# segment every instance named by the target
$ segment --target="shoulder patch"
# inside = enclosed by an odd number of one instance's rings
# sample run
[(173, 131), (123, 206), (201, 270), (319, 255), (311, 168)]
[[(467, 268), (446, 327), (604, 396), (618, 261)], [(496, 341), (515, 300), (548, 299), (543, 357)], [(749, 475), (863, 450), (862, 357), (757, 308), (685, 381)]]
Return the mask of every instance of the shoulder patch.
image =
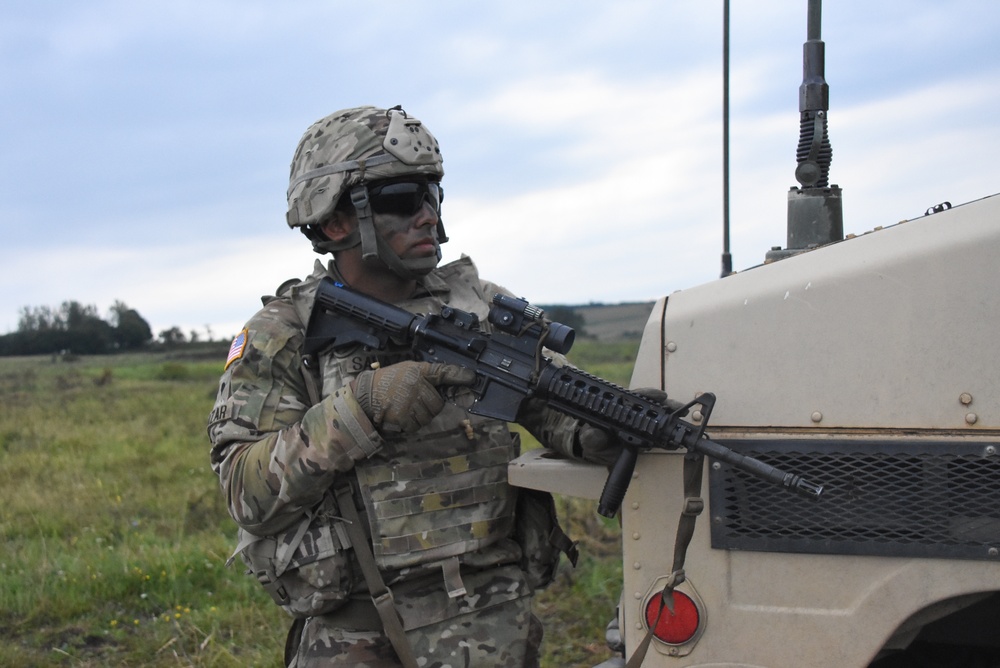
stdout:
[(230, 347), (224, 370), (228, 368), (235, 360), (239, 359), (243, 356), (248, 340), (248, 329), (244, 328), (234, 339)]

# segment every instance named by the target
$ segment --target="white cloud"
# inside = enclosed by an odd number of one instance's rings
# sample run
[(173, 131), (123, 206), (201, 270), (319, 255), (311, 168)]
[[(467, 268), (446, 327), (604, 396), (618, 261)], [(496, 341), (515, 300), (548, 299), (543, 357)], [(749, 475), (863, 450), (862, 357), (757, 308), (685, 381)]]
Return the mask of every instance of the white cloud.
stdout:
[(103, 313), (117, 300), (123, 301), (147, 319), (155, 332), (177, 325), (185, 331), (211, 323), (217, 334), (231, 333), (260, 306), (259, 296), (272, 291), (299, 268), (301, 277), (311, 269), (308, 246), (298, 234), (269, 238), (241, 238), (218, 248), (187, 244), (152, 247), (98, 247), (58, 248), (23, 252), (9, 259), (0, 284), (0, 294), (17, 295), (18, 305), (5, 311), (11, 314), (0, 331), (8, 331), (16, 327), (16, 309), (22, 306), (54, 306), (72, 300), (95, 305)]
[[(284, 182), (295, 141), (308, 123), (332, 110), (361, 103), (404, 104), (442, 139), (446, 156), (446, 258), (469, 252), (485, 275), (540, 303), (648, 299), (716, 277), (721, 253), (721, 8), (714, 3), (669, 3), (653, 0), (476, 3), (387, 1), (378, 8), (314, 0), (286, 5), (228, 0), (134, 3), (110, 0), (85, 4), (60, 2), (0, 8), (0, 121), (8, 146), (0, 158), (0, 222), (7, 239), (0, 252), (0, 332), (16, 326), (17, 308), (76, 300), (105, 309), (117, 298), (136, 308), (156, 328), (213, 326), (216, 335), (232, 333), (258, 306), (258, 297), (292, 275), (308, 273), (314, 257), (306, 241), (282, 222)], [(869, 3), (846, 0), (823, 7), (834, 156), (831, 178), (844, 188), (845, 229), (856, 232), (918, 214), (944, 198), (958, 203), (1000, 191), (992, 148), (1000, 144), (993, 37), (1000, 22), (1000, 6), (986, 0)], [(773, 1), (733, 4), (731, 205), (733, 253), (737, 269), (759, 263), (768, 247), (784, 243), (787, 190), (793, 183), (805, 6)]]

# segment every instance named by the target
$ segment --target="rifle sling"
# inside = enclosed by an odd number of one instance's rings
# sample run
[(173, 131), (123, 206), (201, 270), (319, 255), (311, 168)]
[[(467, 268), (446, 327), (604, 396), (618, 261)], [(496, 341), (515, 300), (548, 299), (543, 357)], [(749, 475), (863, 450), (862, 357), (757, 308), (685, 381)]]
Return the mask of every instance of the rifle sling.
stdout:
[(412, 648), (405, 634), (400, 617), (395, 607), (391, 591), (384, 582), (379, 571), (369, 544), (369, 540), (362, 527), (360, 517), (354, 502), (350, 480), (346, 476), (342, 476), (334, 488), (340, 511), (347, 521), (347, 531), (374, 604), (384, 627), (384, 631), (405, 668), (417, 668), (418, 664), (414, 656)]
[(664, 609), (668, 609), (673, 615), (673, 590), (686, 579), (683, 567), (687, 549), (693, 536), (697, 518), (703, 509), (704, 503), (701, 494), (704, 455), (689, 452), (684, 457), (683, 475), (685, 500), (677, 528), (672, 566), (673, 570), (661, 594), (660, 608), (653, 624), (651, 624), (635, 653), (628, 660), (625, 668), (640, 668), (653, 636), (653, 632), (659, 622)]
[[(341, 475), (333, 487), (340, 511), (346, 520), (346, 529), (376, 609), (382, 622), (383, 630), (389, 639), (404, 668), (419, 668), (411, 646), (405, 634), (400, 617), (395, 607), (391, 591), (384, 582), (378, 569), (368, 538), (362, 526), (360, 517), (354, 502), (351, 482), (352, 474)], [(301, 358), (303, 377), (313, 405), (320, 401), (320, 392), (313, 372), (316, 366), (315, 358), (304, 354)]]

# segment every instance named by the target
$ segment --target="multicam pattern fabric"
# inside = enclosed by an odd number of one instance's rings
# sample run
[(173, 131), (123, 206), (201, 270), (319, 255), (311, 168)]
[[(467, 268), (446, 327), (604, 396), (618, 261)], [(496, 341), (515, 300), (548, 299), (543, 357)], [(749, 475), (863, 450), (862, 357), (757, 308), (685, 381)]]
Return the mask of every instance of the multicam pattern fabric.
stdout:
[[(448, 599), (431, 578), (414, 586), (394, 588), (397, 603), (407, 635), (422, 668), (468, 668), (478, 666), (491, 666), (517, 668), (538, 666), (543, 629), (530, 610), (530, 590), (516, 566), (465, 576), (471, 591), (462, 599)], [(402, 666), (388, 641), (381, 633), (342, 627), (337, 620), (324, 617), (313, 617), (306, 622), (298, 652), (290, 665), (296, 668), (316, 668), (337, 665), (377, 668)]]
[[(517, 565), (522, 551), (511, 539), (514, 495), (506, 483), (506, 464), (515, 447), (504, 424), (473, 416), (452, 403), (426, 427), (404, 439), (387, 439), (374, 428), (349, 389), (349, 380), (373, 363), (386, 364), (404, 358), (404, 350), (375, 355), (357, 349), (322, 355), (317, 368), (303, 372), (299, 353), (318, 281), (333, 271), (318, 263), (311, 277), (280, 290), (248, 324), (244, 354), (225, 371), (210, 421), (211, 461), (241, 533), (241, 547), (254, 546), (259, 538), (278, 537), (273, 555), (264, 561), (275, 573), (300, 569), (304, 580), (318, 571), (318, 581), (333, 588), (309, 600), (285, 604), (292, 614), (330, 613), (308, 617), (295, 666), (330, 665), (335, 656), (342, 665), (365, 665), (369, 654), (373, 665), (398, 665), (384, 635), (370, 629), (350, 630), (333, 605), (323, 608), (320, 603), (341, 603), (366, 591), (365, 583), (355, 580), (348, 591), (339, 577), (358, 572), (341, 553), (338, 567), (332, 569), (312, 558), (309, 551), (323, 543), (299, 527), (315, 522), (317, 508), (332, 501), (330, 491), (337, 478), (355, 471), (362, 482), (358, 504), (369, 525), (384, 578), (392, 588), (418, 656), (426, 656), (432, 665), (524, 665), (537, 630), (529, 613), (531, 589)], [(418, 295), (399, 305), (414, 312), (438, 312), (443, 304), (479, 313), (485, 322), (489, 296), (501, 289), (480, 279), (471, 261), (464, 257), (421, 278)], [(528, 410), (522, 424), (549, 446), (571, 455), (577, 423), (552, 411)], [(466, 594), (457, 596), (442, 573), (442, 560), (457, 560)], [(330, 537), (343, 534), (335, 513), (327, 513)], [(312, 403), (307, 379), (314, 373), (321, 400)], [(438, 621), (418, 628), (413, 620)], [(417, 581), (422, 588), (408, 590)]]
[(248, 569), (248, 573), (254, 576), (277, 604), (294, 617), (307, 617), (331, 612), (345, 605), (354, 586), (354, 566), (351, 561), (350, 542), (332, 497), (328, 497), (305, 519), (286, 531), (272, 537), (257, 537), (240, 529), (241, 543), (237, 550)]
[[(505, 425), (476, 418), (475, 425), (465, 412), (451, 404), (429, 425), (433, 438), (418, 438), (411, 441), (386, 441), (383, 451), (355, 467), (373, 538), (376, 561), (382, 569), (401, 569), (475, 551), (509, 535), (513, 524), (514, 491), (507, 483), (507, 464), (515, 455), (512, 439)], [(459, 431), (442, 429), (449, 423), (460, 425)]]
[(440, 150), (437, 141), (421, 122), (400, 109), (385, 110), (372, 107), (359, 107), (335, 112), (313, 123), (301, 138), (291, 164), (286, 220), (290, 227), (318, 224), (332, 211), (341, 195), (353, 185), (364, 180), (373, 181), (400, 176), (425, 176), (439, 181), (444, 175)]

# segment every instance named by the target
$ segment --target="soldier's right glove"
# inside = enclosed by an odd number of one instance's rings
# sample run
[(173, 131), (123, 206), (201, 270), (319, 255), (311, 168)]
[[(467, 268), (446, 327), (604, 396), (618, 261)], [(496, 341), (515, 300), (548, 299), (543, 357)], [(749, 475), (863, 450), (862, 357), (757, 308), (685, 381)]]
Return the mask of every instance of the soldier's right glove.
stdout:
[(437, 387), (452, 385), (472, 385), (475, 381), (475, 372), (467, 368), (439, 363), (404, 361), (381, 368), (364, 371), (357, 376), (352, 385), (357, 401), (376, 427), (389, 432), (412, 432), (427, 424), (444, 408), (445, 402)]

